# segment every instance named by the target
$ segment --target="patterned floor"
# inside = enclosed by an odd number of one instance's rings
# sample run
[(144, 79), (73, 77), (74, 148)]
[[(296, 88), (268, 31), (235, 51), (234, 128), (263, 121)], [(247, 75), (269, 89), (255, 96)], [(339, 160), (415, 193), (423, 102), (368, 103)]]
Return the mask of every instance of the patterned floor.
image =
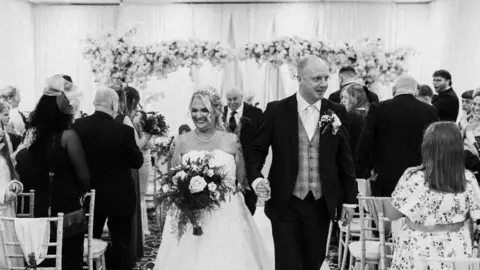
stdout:
[[(161, 231), (157, 224), (155, 214), (154, 212), (149, 212), (149, 226), (151, 233), (148, 237), (147, 235), (145, 241), (144, 254), (145, 256), (138, 262), (136, 268), (133, 270), (149, 270), (153, 269), (156, 257), (157, 251), (159, 247), (161, 240)], [(337, 252), (337, 247), (331, 246), (329, 254), (329, 258), (335, 258), (334, 261), (328, 259), (328, 263), (331, 270), (337, 270), (338, 268), (336, 264)], [(337, 241), (331, 241), (334, 243)]]

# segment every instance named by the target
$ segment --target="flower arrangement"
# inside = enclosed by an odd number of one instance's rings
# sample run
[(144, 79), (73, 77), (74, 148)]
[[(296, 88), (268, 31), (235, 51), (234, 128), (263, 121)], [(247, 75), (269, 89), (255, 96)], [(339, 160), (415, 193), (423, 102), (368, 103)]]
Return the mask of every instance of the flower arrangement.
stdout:
[(159, 113), (157, 112), (148, 112), (140, 111), (140, 122), (142, 126), (142, 130), (147, 133), (151, 134), (152, 136), (156, 136), (163, 137), (167, 135), (169, 128), (165, 121), (165, 117)]
[(203, 234), (201, 220), (205, 212), (217, 209), (220, 205), (220, 203), (225, 201), (231, 193), (235, 191), (235, 186), (228, 185), (226, 181), (222, 181), (225, 177), (220, 168), (209, 164), (211, 158), (211, 154), (205, 154), (205, 156), (196, 158), (196, 160), (190, 159), (185, 164), (179, 165), (171, 169), (171, 177), (164, 178), (160, 199), (164, 203), (167, 208), (174, 207), (178, 211), (172, 211), (175, 216), (176, 226), (174, 226), (179, 240), (187, 230), (187, 224), (191, 224), (193, 228), (193, 234), (199, 236)]
[(342, 124), (342, 123), (338, 117), (332, 110), (328, 110), (326, 114), (322, 115), (319, 122), (319, 126), (322, 132), (322, 134), (326, 132), (326, 130), (330, 127), (333, 135), (336, 135), (338, 131)]
[(169, 41), (165, 41), (158, 44), (147, 46), (138, 46), (134, 44), (132, 39), (136, 33), (136, 28), (132, 28), (123, 35), (120, 36), (111, 32), (98, 38), (89, 38), (85, 39), (86, 45), (82, 55), (89, 61), (95, 77), (95, 81), (114, 87), (124, 87), (128, 85), (134, 85), (142, 89), (146, 87), (146, 83), (149, 77), (154, 76), (160, 79), (166, 78), (168, 74), (176, 71), (182, 67), (190, 68), (196, 66), (200, 66), (203, 61), (208, 61), (214, 66), (222, 66), (228, 62), (233, 56), (229, 49), (223, 46), (218, 42), (196, 40), (192, 39), (188, 41), (179, 40)]
[(331, 42), (314, 40), (310, 41), (302, 38), (295, 37), (293, 38), (284, 38), (268, 42), (255, 44), (253, 43), (245, 44), (240, 50), (240, 59), (243, 60), (253, 59), (260, 64), (264, 63), (268, 63), (276, 67), (285, 64), (289, 64), (292, 75), (296, 77), (296, 67), (299, 60), (309, 55), (314, 55), (319, 57), (325, 61), (328, 65), (331, 73), (335, 73), (339, 68), (349, 65), (353, 66), (357, 71), (359, 75), (367, 84), (377, 81), (387, 84), (393, 82), (397, 76), (406, 71), (405, 63), (410, 56), (414, 54), (413, 50), (406, 48), (402, 48), (389, 52), (384, 51), (381, 40), (362, 39), (354, 41), (350, 43), (339, 43), (339, 45), (335, 45)]

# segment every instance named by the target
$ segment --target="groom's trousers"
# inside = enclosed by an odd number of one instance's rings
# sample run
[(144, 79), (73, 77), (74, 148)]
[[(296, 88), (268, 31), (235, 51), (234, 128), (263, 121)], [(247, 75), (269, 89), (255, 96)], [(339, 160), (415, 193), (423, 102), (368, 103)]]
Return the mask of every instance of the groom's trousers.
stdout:
[(303, 201), (293, 195), (287, 210), (282, 214), (278, 220), (272, 220), (272, 228), (275, 250), (275, 270), (319, 270), (325, 258), (326, 243), (329, 225), (329, 217), (326, 204), (324, 197), (316, 200), (310, 191)]
[(112, 216), (108, 217), (99, 215), (95, 215), (94, 220), (94, 228), (93, 237), (101, 240), (101, 238), (106, 220), (109, 231), (112, 244), (106, 254), (106, 269), (125, 270), (131, 270), (133, 265), (132, 246), (132, 221), (132, 216)]

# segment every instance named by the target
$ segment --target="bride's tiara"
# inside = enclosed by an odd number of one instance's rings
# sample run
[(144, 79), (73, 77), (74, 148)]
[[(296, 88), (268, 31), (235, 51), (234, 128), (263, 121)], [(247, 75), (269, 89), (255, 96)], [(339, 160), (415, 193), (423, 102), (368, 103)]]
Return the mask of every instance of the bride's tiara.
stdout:
[(216, 89), (212, 87), (207, 85), (207, 86), (201, 88), (196, 91), (196, 93), (201, 93), (206, 94), (212, 97), (219, 98), (220, 98), (220, 96), (216, 90)]

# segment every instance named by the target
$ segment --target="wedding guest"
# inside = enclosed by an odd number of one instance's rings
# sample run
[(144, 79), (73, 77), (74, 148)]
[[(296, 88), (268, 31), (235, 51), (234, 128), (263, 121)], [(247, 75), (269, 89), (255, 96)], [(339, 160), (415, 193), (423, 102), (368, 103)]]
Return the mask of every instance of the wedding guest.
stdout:
[(478, 152), (480, 149), (480, 92), (476, 92), (474, 96), (471, 105), (471, 118), (469, 122), (465, 125), (464, 130), (465, 139), (469, 144), (474, 145), (477, 149)]
[[(353, 83), (358, 83), (358, 79), (357, 74), (353, 66), (346, 66), (339, 69), (339, 77), (340, 89), (334, 92), (329, 96), (328, 100), (333, 101), (331, 102), (341, 103), (341, 93), (344, 88)], [(366, 92), (368, 99), (369, 102), (378, 102), (379, 100), (378, 96), (374, 93), (366, 88)]]
[[(13, 202), (16, 200), (18, 193), (22, 191), (22, 185), (17, 181), (19, 177), (13, 165), (13, 164), (5, 135), (7, 134), (2, 130), (0, 130), (0, 217), (10, 217), (12, 218), (16, 217), (16, 213)], [(8, 259), (10, 264), (13, 264), (14, 267), (19, 267), (24, 268), (23, 260), (19, 259)], [(7, 269), (7, 260), (6, 256), (0, 256), (0, 269)], [(0, 237), (0, 246), (4, 247), (3, 241), (14, 241), (14, 233), (9, 233), (6, 240), (5, 240)], [(14, 228), (8, 228), (8, 232), (13, 232)], [(10, 249), (15, 247), (9, 247)]]
[[(116, 93), (119, 95), (119, 110), (115, 119), (118, 123), (122, 123), (133, 128), (135, 140), (139, 149), (143, 149), (145, 145), (151, 139), (151, 135), (142, 133), (133, 123), (132, 119), (135, 117), (140, 99), (139, 91), (132, 87), (126, 87)], [(133, 236), (131, 245), (133, 258), (132, 263), (143, 257), (143, 240), (144, 238), (142, 221), (141, 216), (140, 189), (139, 176), (139, 170), (134, 168), (132, 171), (132, 175), (134, 183), (134, 187), (136, 196), (136, 209), (132, 219), (132, 232)]]
[[(480, 189), (474, 175), (465, 168), (463, 161), (464, 150), (463, 141), (459, 128), (453, 122), (439, 122), (433, 124), (426, 130), (421, 148), (422, 162), (420, 166), (409, 168), (403, 174), (393, 192), (391, 205), (387, 205), (386, 214), (389, 219), (394, 220), (404, 217), (406, 218), (394, 250), (392, 269), (415, 269), (416, 254), (427, 257), (444, 257), (467, 258), (472, 256), (472, 241), (468, 225), (470, 218), (476, 220), (480, 219)], [(450, 269), (450, 267), (437, 263), (429, 263), (429, 269)]]
[(191, 131), (191, 128), (186, 124), (184, 124), (180, 126), (179, 129), (178, 134), (181, 135), (187, 133)]
[[(77, 134), (71, 127), (79, 102), (77, 98), (79, 93), (75, 86), (62, 75), (55, 75), (48, 79), (42, 95), (31, 115), (31, 123), (33, 130), (33, 140), (31, 145), (28, 149), (28, 157), (32, 164), (35, 175), (33, 186), (35, 193), (34, 217), (47, 217), (51, 207), (51, 216), (57, 216), (58, 212), (67, 213), (81, 209), (80, 199), (89, 188), (90, 176), (82, 145)], [(83, 261), (83, 251), (84, 233), (82, 232), (68, 238), (63, 237), (62, 260), (62, 269), (68, 269), (77, 270), (82, 269)], [(52, 259), (47, 259), (40, 266), (52, 266), (56, 262)], [(49, 176), (51, 172), (55, 173), (52, 182)], [(53, 239), (57, 236), (51, 235)]]
[(133, 255), (133, 247), (132, 221), (138, 205), (136, 189), (138, 182), (134, 182), (132, 178), (131, 169), (139, 169), (143, 163), (143, 156), (135, 141), (133, 128), (116, 122), (113, 117), (117, 113), (119, 105), (119, 97), (114, 90), (106, 88), (96, 91), (94, 100), (95, 112), (91, 115), (77, 120), (74, 127), (80, 138), (84, 147), (87, 161), (90, 167), (92, 188), (96, 190), (95, 216), (94, 223), (94, 238), (101, 238), (104, 226), (107, 219), (112, 245), (107, 254), (107, 269), (131, 270), (135, 262)]
[[(345, 88), (342, 93), (342, 97), (341, 104), (344, 105), (347, 111), (348, 127), (350, 138), (350, 147), (354, 153), (355, 149), (356, 151), (358, 141), (361, 133), (370, 103), (369, 104), (364, 86), (357, 83), (352, 83)], [(369, 174), (368, 172), (362, 171), (358, 168), (356, 168), (356, 178), (368, 178)]]
[[(226, 95), (227, 101), (227, 106), (224, 106), (223, 115), (223, 121), (227, 132), (235, 133), (238, 137), (243, 150), (245, 162), (248, 163), (250, 156), (250, 146), (253, 142), (257, 131), (260, 125), (262, 117), (262, 110), (249, 104), (243, 101), (243, 94), (240, 88), (235, 87), (227, 91)], [(245, 202), (252, 215), (255, 213), (257, 197), (252, 190), (245, 190)]]
[(448, 71), (444, 70), (439, 70), (434, 72), (433, 77), (433, 85), (438, 95), (433, 96), (432, 101), (433, 106), (437, 109), (438, 116), (441, 121), (452, 121), (456, 123), (459, 112), (459, 101), (457, 95), (452, 87), (452, 76)]
[(417, 89), (417, 93), (416, 98), (421, 101), (427, 104), (432, 105), (431, 101), (433, 96), (433, 90), (427, 85), (419, 85)]
[(420, 148), (424, 130), (432, 123), (438, 120), (435, 108), (418, 100), (414, 96), (417, 89), (417, 82), (411, 75), (402, 75), (397, 80), (393, 88), (393, 99), (377, 103), (371, 103), (359, 140), (356, 153), (357, 168), (368, 172), (373, 169), (378, 176), (375, 182), (371, 181), (372, 194), (379, 197), (390, 196), (403, 172), (409, 167), (421, 165), (421, 155)]
[(0, 124), (3, 131), (5, 131), (5, 141), (7, 144), (9, 150), (13, 157), (15, 156), (15, 152), (20, 144), (22, 140), (21, 136), (14, 132), (13, 127), (10, 123), (10, 109), (9, 105), (5, 102), (4, 101), (0, 101)]
[(464, 129), (472, 119), (473, 118), (472, 109), (473, 96), (474, 90), (469, 90), (467, 91), (466, 91), (461, 95), (462, 99), (462, 107), (463, 113), (461, 118), (459, 122), (459, 126), (462, 131), (464, 130)]
[(13, 86), (8, 86), (0, 91), (0, 98), (6, 102), (7, 102), (10, 107), (10, 121), (9, 123), (12, 127), (16, 134), (20, 135), (23, 134), (28, 127), (27, 124), (28, 123), (27, 118), (23, 113), (19, 111), (19, 105), (21, 101), (20, 93), (19, 89)]

